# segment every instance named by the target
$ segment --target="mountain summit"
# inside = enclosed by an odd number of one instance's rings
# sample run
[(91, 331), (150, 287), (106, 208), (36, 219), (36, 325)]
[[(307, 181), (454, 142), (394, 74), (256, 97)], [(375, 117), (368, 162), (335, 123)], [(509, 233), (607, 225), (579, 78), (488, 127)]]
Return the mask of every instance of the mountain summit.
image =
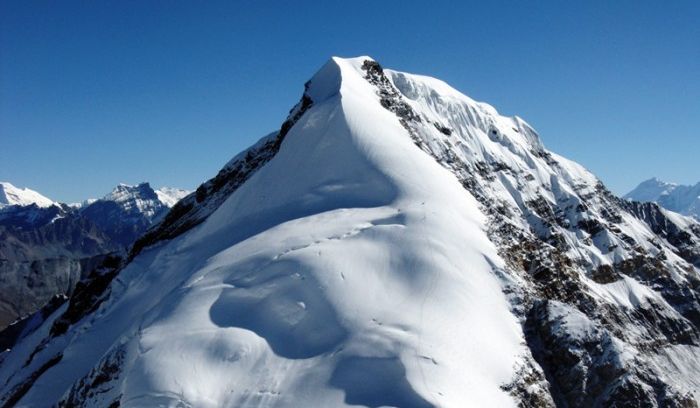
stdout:
[(112, 191), (104, 197), (91, 203), (80, 210), (82, 216), (90, 220), (101, 229), (106, 232), (117, 242), (123, 245), (129, 245), (153, 224), (165, 215), (178, 199), (187, 194), (186, 191), (166, 188), (159, 190), (154, 190), (149, 183), (145, 182), (135, 185), (119, 184)]
[(185, 198), (133, 245), (126, 261), (97, 268), (66, 302), (40, 317), (1, 358), (0, 403), (9, 405), (261, 407), (340, 406), (454, 407), (475, 406), (694, 406), (700, 397), (700, 278), (700, 224), (689, 219), (670, 216), (655, 204), (630, 202), (615, 197), (585, 168), (545, 149), (536, 132), (523, 119), (500, 116), (492, 106), (474, 101), (437, 79), (384, 69), (369, 57), (331, 59), (307, 82), (303, 96), (280, 127), (226, 164), (219, 173)]

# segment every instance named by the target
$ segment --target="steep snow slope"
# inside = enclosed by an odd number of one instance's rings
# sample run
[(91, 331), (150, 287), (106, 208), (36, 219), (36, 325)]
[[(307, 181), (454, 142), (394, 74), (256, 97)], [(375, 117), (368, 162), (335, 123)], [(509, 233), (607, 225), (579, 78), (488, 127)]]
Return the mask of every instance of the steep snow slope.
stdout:
[(49, 207), (55, 204), (53, 201), (37, 192), (28, 188), (20, 189), (8, 182), (0, 182), (0, 208), (13, 205), (27, 206), (33, 204), (35, 204), (40, 207)]
[(3, 356), (0, 377), (2, 403), (34, 406), (56, 401), (65, 406), (344, 406), (348, 405), (417, 407), (510, 406), (577, 406), (646, 403), (650, 406), (691, 406), (698, 397), (700, 305), (697, 300), (700, 227), (689, 219), (672, 219), (652, 205), (625, 202), (611, 195), (596, 178), (580, 166), (545, 150), (534, 130), (521, 119), (500, 117), (491, 106), (473, 101), (437, 79), (384, 70), (368, 57), (330, 60), (307, 84), (305, 94), (280, 130), (234, 158), (217, 176), (177, 203), (163, 221), (136, 244), (124, 265), (99, 271), (70, 299)]
[(680, 185), (673, 183), (667, 183), (656, 178), (652, 178), (643, 182), (629, 193), (624, 196), (624, 198), (637, 201), (644, 201), (655, 202), (667, 209), (687, 216), (691, 216), (700, 221), (700, 182), (692, 186)]

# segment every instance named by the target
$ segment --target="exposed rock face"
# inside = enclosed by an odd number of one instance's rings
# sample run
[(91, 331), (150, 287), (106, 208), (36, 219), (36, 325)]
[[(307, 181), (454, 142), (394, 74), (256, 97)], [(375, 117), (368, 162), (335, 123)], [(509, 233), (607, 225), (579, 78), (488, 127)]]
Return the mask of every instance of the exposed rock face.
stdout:
[(649, 202), (642, 202), (630, 201), (625, 204), (629, 211), (647, 223), (655, 233), (666, 240), (677, 249), (677, 254), (690, 263), (700, 268), (700, 252), (697, 245), (697, 239), (700, 235), (700, 224), (691, 221), (685, 220), (670, 212), (665, 210), (655, 203)]
[(117, 380), (123, 368), (126, 352), (125, 348), (117, 348), (102, 360), (99, 365), (73, 386), (67, 396), (58, 403), (58, 407), (99, 406), (110, 407), (118, 407), (122, 405), (119, 402), (120, 395), (116, 391), (113, 386), (112, 382)]
[(35, 219), (36, 223), (17, 222), (17, 217), (9, 217), (0, 221), (0, 330), (17, 319), (28, 315), (41, 308), (49, 299), (58, 294), (69, 294), (80, 279), (84, 278), (101, 260), (106, 254), (123, 251), (122, 246), (114, 242), (108, 235), (89, 220), (59, 207), (54, 206), (47, 209), (27, 208), (18, 208), (18, 213), (26, 213), (27, 210), (41, 213)]
[[(373, 121), (346, 113), (338, 132), (353, 129), (347, 137), (365, 157), (391, 155), (371, 150), (367, 129), (377, 138), (400, 135), (415, 161), (385, 170), (385, 177), (424, 176), (412, 170), (423, 158), (449, 177), (460, 197), (467, 196), (484, 220), (478, 227), (494, 250), (444, 278), (456, 286), (466, 274), (468, 283), (480, 283), (475, 264), (485, 261), (507, 313), (520, 335), (520, 352), (509, 361), (512, 378), (497, 385), (506, 402), (524, 407), (561, 406), (694, 407), (700, 399), (700, 223), (663, 210), (654, 204), (630, 202), (614, 197), (600, 181), (582, 167), (546, 150), (535, 131), (520, 118), (504, 118), (488, 105), (472, 101), (439, 80), (384, 69), (373, 60), (342, 62), (352, 78), (320, 75), (326, 90), (322, 98), (307, 86), (304, 95), (280, 129), (236, 157), (215, 176), (173, 207), (160, 223), (135, 243), (126, 261), (110, 258), (81, 283), (68, 300), (25, 334), (0, 364), (2, 403), (40, 400), (45, 394), (37, 384), (62, 384), (51, 401), (63, 406), (119, 405), (130, 391), (132, 400), (185, 405), (195, 402), (282, 405), (318, 389), (298, 388), (305, 392), (279, 392), (276, 387), (322, 378), (316, 387), (328, 387), (330, 405), (464, 406), (464, 400), (446, 398), (440, 386), (427, 386), (439, 376), (453, 377), (448, 360), (432, 357), (419, 328), (375, 318), (356, 323), (362, 330), (352, 332), (347, 321), (360, 314), (373, 296), (344, 298), (354, 278), (341, 273), (336, 281), (328, 277), (339, 268), (325, 252), (364, 243), (363, 234), (383, 237), (387, 230), (402, 231), (398, 243), (391, 240), (386, 253), (409, 244), (412, 213), (420, 222), (439, 216), (417, 201), (329, 236), (314, 235), (310, 243), (298, 243), (301, 233), (265, 242), (265, 232), (283, 230), (308, 217), (310, 212), (294, 213), (284, 201), (267, 203), (264, 185), (245, 190), (282, 157), (288, 133), (299, 138), (345, 109), (368, 114)], [(428, 315), (440, 279), (424, 279), (422, 274), (455, 262), (455, 258), (441, 259), (443, 241), (426, 264), (408, 256), (377, 263), (371, 250), (362, 246), (362, 268), (371, 270), (364, 278), (390, 275), (395, 269), (408, 283), (392, 286), (392, 280), (381, 281), (381, 298), (406, 290), (401, 306), (406, 314), (419, 302), (420, 325), (444, 315)], [(248, 224), (234, 223), (222, 231), (218, 227), (236, 216), (236, 200), (243, 194), (261, 206), (282, 206), (279, 223), (263, 223), (249, 235), (239, 232)], [(212, 388), (183, 387), (182, 378), (193, 381), (191, 366), (207, 372), (244, 370), (243, 380), (255, 376), (251, 389), (227, 388), (225, 379)], [(330, 185), (321, 183), (299, 199), (311, 208), (326, 196), (350, 218), (347, 196), (324, 195), (348, 187), (335, 179)], [(364, 110), (337, 97), (341, 80), (353, 81), (347, 99), (372, 89), (362, 103), (373, 108)], [(340, 136), (330, 133), (311, 147), (289, 138), (296, 148), (287, 157), (338, 142)], [(168, 363), (173, 344), (187, 369), (172, 375), (174, 387), (166, 382)], [(419, 344), (403, 356), (379, 354), (383, 346), (397, 349), (417, 338)], [(85, 343), (93, 346), (85, 360), (74, 359), (62, 366), (73, 350)], [(418, 252), (438, 240), (437, 231), (421, 230)], [(491, 322), (460, 339), (468, 350)], [(353, 310), (343, 320), (329, 288)], [(367, 212), (386, 208), (372, 201), (348, 201)], [(323, 260), (320, 276), (302, 268), (310, 260)], [(328, 215), (338, 208), (319, 207), (325, 224), (337, 222)], [(126, 381), (137, 372), (152, 382)], [(281, 242), (281, 251), (273, 256), (263, 252)], [(252, 247), (255, 255), (241, 263), (235, 263)], [(304, 169), (303, 156), (290, 171)], [(477, 238), (464, 244), (464, 250), (478, 245)], [(303, 370), (304, 375), (294, 379), (292, 368)], [(374, 128), (388, 116), (392, 123)], [(349, 191), (370, 195), (375, 189)], [(401, 195), (389, 189), (391, 201)], [(122, 309), (140, 314), (125, 317)], [(454, 298), (470, 297), (460, 291)]]

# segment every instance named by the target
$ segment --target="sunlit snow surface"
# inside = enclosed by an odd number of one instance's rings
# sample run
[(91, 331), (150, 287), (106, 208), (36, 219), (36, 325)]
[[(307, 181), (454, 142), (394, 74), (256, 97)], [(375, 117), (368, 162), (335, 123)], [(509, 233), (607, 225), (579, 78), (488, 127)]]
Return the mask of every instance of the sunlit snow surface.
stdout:
[[(43, 374), (21, 401), (29, 407), (61, 399), (76, 382), (102, 362), (121, 355), (120, 371), (109, 387), (86, 400), (100, 407), (120, 397), (122, 406), (251, 407), (333, 407), (346, 405), (420, 407), (514, 406), (517, 402), (500, 386), (512, 381), (520, 364), (529, 354), (519, 322), (513, 315), (496, 272), (505, 265), (486, 233), (486, 219), (478, 204), (452, 173), (415, 145), (394, 114), (380, 105), (376, 90), (365, 78), (361, 66), (367, 57), (331, 60), (312, 78), (307, 93), (314, 103), (287, 135), (278, 153), (223, 203), (204, 223), (175, 239), (144, 250), (114, 280), (110, 297), (92, 315), (49, 344), (41, 357), (63, 349), (63, 360)], [(504, 174), (493, 195), (515, 206), (541, 192), (547, 198), (576, 197), (572, 185), (596, 185), (597, 179), (582, 167), (558, 156), (557, 174), (530, 151), (543, 148), (535, 132), (522, 119), (500, 117), (492, 107), (471, 100), (438, 80), (386, 70), (388, 76), (417, 112), (453, 130), (451, 138), (436, 131), (422, 136), (433, 152), (451, 150), (467, 162), (498, 160), (533, 174), (532, 186), (520, 186)], [(595, 298), (629, 308), (660, 296), (629, 278), (608, 285), (588, 284)], [(48, 330), (45, 325), (5, 358), (0, 373), (0, 384), (12, 384), (28, 355)], [(585, 315), (554, 303), (552, 311), (573, 336), (589, 336), (592, 329)], [(603, 254), (594, 243), (576, 247), (577, 256), (595, 264), (609, 264), (623, 255), (618, 250)], [(685, 357), (697, 352), (680, 347), (667, 352), (682, 374), (694, 371)], [(640, 237), (654, 237), (637, 219), (628, 219), (630, 233)], [(39, 357), (30, 364), (29, 370), (45, 363)], [(572, 233), (564, 238), (573, 242), (581, 238)]]

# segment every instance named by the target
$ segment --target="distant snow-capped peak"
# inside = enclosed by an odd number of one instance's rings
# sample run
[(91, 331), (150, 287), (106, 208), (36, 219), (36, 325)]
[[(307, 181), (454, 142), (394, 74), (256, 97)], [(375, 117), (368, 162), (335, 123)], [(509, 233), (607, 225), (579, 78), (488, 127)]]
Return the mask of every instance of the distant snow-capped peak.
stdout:
[(116, 186), (111, 192), (92, 205), (98, 204), (101, 202), (113, 202), (120, 206), (126, 213), (140, 213), (150, 218), (156, 215), (164, 205), (160, 200), (155, 191), (148, 182), (143, 182), (136, 185), (132, 185), (121, 183)]
[(190, 191), (182, 189), (170, 187), (162, 187), (155, 191), (158, 198), (164, 205), (170, 208), (174, 206), (177, 202), (186, 196), (190, 193)]
[(101, 199), (80, 208), (87, 210), (95, 206), (110, 202), (117, 204), (126, 213), (135, 215), (140, 214), (150, 219), (154, 218), (163, 213), (183, 197), (190, 193), (186, 190), (168, 187), (163, 187), (157, 190), (153, 189), (149, 182), (143, 182), (135, 185), (131, 185), (123, 183), (118, 184), (112, 191)]
[(656, 178), (652, 178), (641, 183), (634, 189), (623, 197), (629, 200), (648, 202), (654, 202), (667, 209), (685, 215), (694, 217), (700, 221), (700, 181), (694, 185), (684, 185), (666, 182)]
[[(188, 195), (190, 191), (183, 189), (171, 187), (161, 187), (155, 191), (147, 181), (133, 185), (120, 183), (109, 193), (100, 199), (89, 198), (79, 202), (67, 203), (67, 207), (77, 210), (82, 210), (99, 201), (113, 201), (126, 209), (134, 207), (143, 212), (148, 207), (153, 205), (171, 208), (181, 199)], [(62, 206), (59, 202), (54, 201), (35, 191), (28, 188), (19, 188), (8, 182), (0, 182), (0, 208), (11, 206), (28, 206), (34, 204), (41, 208), (47, 208), (53, 205)]]
[(84, 208), (92, 204), (98, 200), (98, 199), (93, 198), (89, 198), (80, 202), (68, 203), (67, 205), (71, 208), (75, 209), (79, 209)]
[(123, 202), (135, 197), (151, 199), (157, 199), (157, 195), (148, 182), (143, 182), (135, 185), (131, 185), (123, 183), (119, 183), (110, 193), (103, 197), (103, 200), (119, 202)]
[(39, 207), (49, 207), (55, 204), (55, 202), (39, 193), (28, 188), (19, 188), (8, 182), (0, 182), (0, 208), (7, 206), (16, 205), (25, 206), (35, 204)]
[(678, 184), (663, 181), (656, 177), (654, 177), (640, 183), (637, 187), (625, 195), (625, 198), (641, 201), (655, 201), (660, 196), (669, 194), (678, 187)]
[(170, 187), (162, 187), (157, 190), (153, 189), (149, 182), (143, 182), (136, 185), (132, 185), (121, 183), (115, 187), (112, 191), (103, 198), (103, 200), (112, 201), (119, 203), (126, 203), (135, 200), (142, 202), (145, 200), (152, 201), (157, 201), (161, 204), (169, 208), (173, 206), (178, 201), (190, 193), (189, 191), (182, 189)]

